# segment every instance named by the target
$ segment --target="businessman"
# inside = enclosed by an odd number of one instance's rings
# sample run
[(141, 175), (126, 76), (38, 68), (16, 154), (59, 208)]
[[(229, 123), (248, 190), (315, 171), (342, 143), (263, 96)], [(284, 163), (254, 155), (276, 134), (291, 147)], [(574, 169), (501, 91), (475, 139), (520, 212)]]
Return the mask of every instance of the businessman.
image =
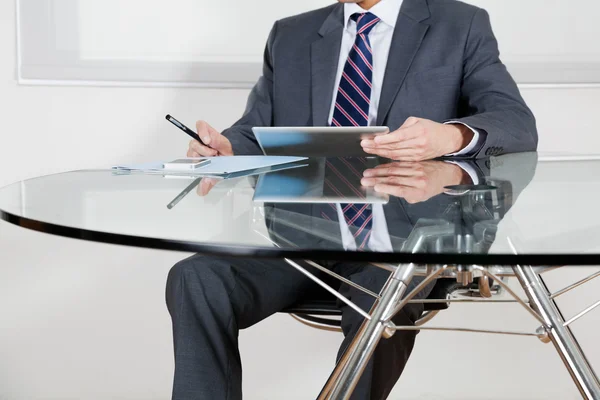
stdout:
[[(507, 153), (534, 151), (538, 145), (535, 120), (499, 57), (498, 46), (485, 10), (453, 0), (340, 0), (337, 4), (276, 22), (267, 41), (262, 75), (250, 94), (244, 116), (221, 134), (204, 121), (197, 122), (197, 130), (206, 146), (194, 141), (189, 144), (188, 157), (262, 154), (250, 128), (256, 126), (353, 126), (384, 125), (390, 128), (390, 134), (361, 142), (365, 153), (404, 162), (420, 161), (442, 157), (479, 158)], [(177, 264), (169, 274), (167, 285), (167, 303), (173, 322), (175, 357), (174, 399), (241, 399), (242, 370), (237, 340), (239, 330), (249, 327), (294, 303), (311, 289), (312, 283), (280, 260), (242, 260), (206, 257), (198, 255)], [(399, 210), (374, 207), (363, 210), (338, 205), (327, 218), (338, 222), (345, 250), (354, 250), (363, 245), (373, 251), (392, 251), (389, 233), (405, 221)], [(354, 392), (353, 399), (385, 399), (398, 379), (411, 353), (415, 338), (415, 332), (399, 332), (391, 338), (381, 341)], [(336, 263), (327, 266), (353, 281), (377, 293), (387, 278), (380, 270), (363, 265)], [(347, 307), (341, 307), (344, 337), (339, 356), (362, 324), (362, 317)], [(385, 191), (386, 186), (405, 179), (394, 175), (376, 176), (378, 171), (369, 173), (365, 182)], [(363, 309), (369, 310), (373, 299), (343, 284), (339, 289)], [(396, 316), (395, 323), (412, 325), (423, 309), (411, 304)]]

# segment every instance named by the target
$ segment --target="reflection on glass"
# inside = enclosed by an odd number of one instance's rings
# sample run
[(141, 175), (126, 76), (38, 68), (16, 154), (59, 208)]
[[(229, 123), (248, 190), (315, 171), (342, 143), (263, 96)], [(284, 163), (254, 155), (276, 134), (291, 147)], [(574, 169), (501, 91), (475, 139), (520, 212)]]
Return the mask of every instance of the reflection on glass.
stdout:
[[(373, 159), (359, 168), (356, 159), (312, 159), (309, 167), (260, 177), (254, 199), (266, 202), (264, 206), (269, 235), (276, 245), (321, 249), (355, 250), (344, 233), (345, 226), (354, 234), (353, 227), (338, 218), (331, 218), (331, 207), (352, 202), (371, 204), (373, 237), (378, 236), (378, 242), (365, 247), (364, 251), (393, 252), (422, 252), (426, 253), (487, 254), (495, 239), (498, 224), (512, 206), (518, 195), (527, 185), (534, 175), (537, 158), (535, 154), (507, 155), (505, 166), (501, 157), (494, 160), (495, 176), (490, 176), (490, 160), (452, 162), (432, 161), (421, 163), (394, 163)], [(348, 168), (343, 174), (339, 174), (342, 164)], [(336, 188), (341, 184), (348, 186), (342, 191)], [(386, 201), (381, 201), (381, 195), (386, 196)], [(359, 171), (363, 178), (357, 177)]]
[(289, 203), (349, 203), (364, 204), (387, 203), (388, 195), (374, 192), (373, 188), (365, 187), (360, 183), (365, 171), (376, 167), (380, 163), (376, 157), (336, 157), (334, 158), (314, 158), (309, 160), (307, 165), (301, 168), (275, 172), (263, 175), (258, 180), (255, 191), (254, 200), (258, 202)]

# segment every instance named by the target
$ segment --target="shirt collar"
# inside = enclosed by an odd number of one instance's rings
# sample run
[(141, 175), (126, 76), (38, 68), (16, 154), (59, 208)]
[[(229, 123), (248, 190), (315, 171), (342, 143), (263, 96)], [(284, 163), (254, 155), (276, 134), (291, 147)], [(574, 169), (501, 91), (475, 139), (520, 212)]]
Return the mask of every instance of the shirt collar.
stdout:
[(375, 15), (383, 22), (391, 27), (395, 27), (403, 0), (382, 0), (367, 11), (355, 3), (344, 3), (344, 17), (345, 25), (347, 28), (351, 16), (355, 13), (360, 13), (369, 12)]

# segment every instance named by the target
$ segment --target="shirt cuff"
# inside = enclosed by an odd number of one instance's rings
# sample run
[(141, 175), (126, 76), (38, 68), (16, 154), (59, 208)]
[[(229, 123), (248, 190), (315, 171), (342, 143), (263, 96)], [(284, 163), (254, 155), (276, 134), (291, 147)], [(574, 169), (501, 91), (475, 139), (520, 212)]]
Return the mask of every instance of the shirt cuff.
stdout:
[(459, 166), (462, 170), (468, 174), (472, 181), (473, 186), (474, 185), (479, 185), (480, 181), (479, 176), (476, 171), (476, 170), (471, 163), (463, 161), (445, 160), (443, 161)]
[(481, 134), (475, 129), (466, 124), (459, 121), (448, 121), (443, 124), (460, 124), (465, 126), (471, 130), (474, 134), (472, 139), (468, 145), (460, 151), (453, 153), (445, 155), (447, 157), (467, 155), (471, 153), (477, 146), (479, 142)]

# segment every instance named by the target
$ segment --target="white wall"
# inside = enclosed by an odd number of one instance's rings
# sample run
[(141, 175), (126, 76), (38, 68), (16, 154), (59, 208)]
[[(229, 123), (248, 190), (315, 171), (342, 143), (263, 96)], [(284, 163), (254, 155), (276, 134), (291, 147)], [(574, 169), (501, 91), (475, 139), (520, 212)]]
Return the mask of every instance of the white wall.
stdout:
[[(163, 299), (164, 283), (168, 268), (185, 254), (116, 247), (51, 237), (0, 223), (0, 400), (67, 399), (168, 399), (172, 369), (170, 323)], [(65, 87), (18, 87), (15, 82), (14, 3), (7, 0), (0, 4), (0, 186), (29, 177), (73, 169), (108, 166), (119, 161), (176, 157), (184, 152), (188, 140), (163, 122), (164, 113), (172, 112), (186, 122), (205, 117), (221, 130), (234, 121), (243, 109), (247, 90), (225, 90)], [(408, 368), (392, 398), (397, 399), (578, 399), (578, 394), (551, 347), (530, 339), (470, 335), (422, 333)], [(314, 331), (299, 325), (286, 316), (276, 316), (241, 334), (241, 342), (245, 371), (246, 398), (252, 400), (313, 399), (330, 372), (340, 335)], [(599, 89), (528, 91), (524, 93), (539, 118), (542, 151), (599, 152), (600, 138), (594, 125), (600, 97)], [(503, 327), (530, 328), (534, 326), (525, 313), (512, 307), (495, 305), (491, 313), (481, 310), (467, 315), (462, 307), (454, 307), (440, 316), (440, 323)], [(592, 329), (600, 328), (597, 313), (577, 323), (575, 329), (597, 370), (600, 356)], [(593, 300), (600, 287), (597, 282), (579, 294), (568, 296), (563, 302), (567, 316)], [(551, 282), (557, 289), (562, 278), (572, 279), (586, 272), (571, 270), (553, 274)], [(23, 157), (44, 162), (23, 164)]]
[[(246, 87), (254, 82), (260, 72), (264, 43), (273, 21), (282, 17), (329, 5), (335, 0), (312, 0), (294, 1), (262, 0), (260, 13), (254, 12), (256, 4), (243, 0), (224, 0), (217, 2), (209, 0), (140, 0), (91, 2), (79, 0), (18, 0), (20, 4), (22, 57), (21, 78), (28, 82), (32, 79), (137, 82), (156, 81), (185, 84), (229, 82)], [(595, 40), (600, 34), (600, 26), (595, 23), (597, 14), (591, 10), (598, 5), (592, 0), (571, 0), (567, 2), (556, 0), (467, 0), (489, 10), (504, 59), (517, 81), (530, 83), (567, 82), (571, 83), (592, 82), (600, 83), (600, 52)], [(227, 15), (227, 23), (222, 23), (221, 15)], [(531, 21), (536, 21), (535, 29), (531, 29)], [(563, 21), (578, 21), (574, 25)]]

